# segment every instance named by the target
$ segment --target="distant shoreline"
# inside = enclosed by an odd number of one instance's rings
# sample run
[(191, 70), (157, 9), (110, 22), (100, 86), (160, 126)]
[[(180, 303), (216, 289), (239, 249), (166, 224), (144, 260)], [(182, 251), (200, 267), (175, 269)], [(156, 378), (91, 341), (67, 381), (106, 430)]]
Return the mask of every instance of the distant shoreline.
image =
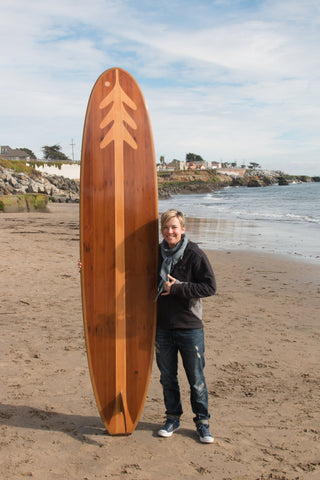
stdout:
[(276, 184), (281, 185), (288, 185), (294, 183), (311, 183), (320, 181), (320, 177), (299, 176), (295, 176), (260, 170), (258, 171), (247, 171), (244, 176), (240, 176), (216, 173), (213, 171), (202, 171), (196, 172), (184, 171), (158, 172), (158, 187), (159, 199), (164, 200), (174, 195), (185, 194), (196, 194), (209, 193), (227, 186), (236, 187), (241, 186), (251, 188), (268, 186)]
[[(304, 175), (293, 176), (277, 171), (238, 169), (233, 168), (227, 173), (228, 169), (216, 170), (163, 170), (157, 172), (158, 188), (158, 196), (161, 200), (169, 198), (173, 195), (210, 193), (216, 190), (229, 186), (261, 187), (275, 184), (286, 185), (291, 183), (320, 182), (320, 176), (311, 177)], [(80, 164), (62, 164), (58, 167), (54, 164), (46, 166), (42, 165), (36, 166), (18, 161), (11, 161), (0, 159), (0, 195), (19, 195), (29, 193), (41, 193), (49, 196), (50, 201), (59, 202), (70, 202), (75, 203), (79, 202), (80, 180)]]

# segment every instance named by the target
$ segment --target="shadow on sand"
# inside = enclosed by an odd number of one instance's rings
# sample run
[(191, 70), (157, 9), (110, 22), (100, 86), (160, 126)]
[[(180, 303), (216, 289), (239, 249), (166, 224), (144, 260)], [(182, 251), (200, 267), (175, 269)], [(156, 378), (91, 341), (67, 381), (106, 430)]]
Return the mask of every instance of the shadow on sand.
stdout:
[[(21, 428), (37, 430), (47, 430), (60, 432), (64, 433), (81, 442), (96, 445), (100, 443), (89, 437), (93, 435), (97, 437), (109, 436), (99, 416), (87, 416), (61, 413), (53, 411), (48, 411), (29, 406), (0, 404), (0, 425), (4, 425)], [(145, 422), (138, 422), (136, 429), (138, 431), (148, 431), (153, 433), (153, 436), (157, 436), (157, 431), (160, 424)], [(189, 435), (189, 431), (185, 431), (183, 435)], [(181, 428), (177, 433), (183, 433)]]

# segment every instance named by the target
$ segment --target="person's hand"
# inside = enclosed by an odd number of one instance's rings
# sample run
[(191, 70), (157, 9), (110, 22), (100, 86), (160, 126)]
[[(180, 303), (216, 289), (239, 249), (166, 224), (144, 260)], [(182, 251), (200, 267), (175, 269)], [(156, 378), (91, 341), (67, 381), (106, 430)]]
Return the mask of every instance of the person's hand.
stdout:
[(168, 275), (168, 281), (164, 283), (164, 286), (163, 286), (165, 293), (162, 293), (162, 297), (163, 296), (169, 295), (171, 290), (171, 286), (176, 282), (176, 279), (169, 274)]
[(82, 263), (79, 258), (78, 263), (79, 274), (81, 271), (82, 267)]

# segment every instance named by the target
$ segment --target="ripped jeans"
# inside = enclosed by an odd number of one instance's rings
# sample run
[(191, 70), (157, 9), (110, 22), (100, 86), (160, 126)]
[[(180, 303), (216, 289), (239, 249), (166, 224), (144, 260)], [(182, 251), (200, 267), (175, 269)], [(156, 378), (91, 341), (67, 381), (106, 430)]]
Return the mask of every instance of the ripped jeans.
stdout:
[(156, 335), (156, 358), (158, 367), (160, 371), (160, 381), (162, 385), (167, 418), (175, 419), (179, 419), (183, 412), (180, 397), (180, 392), (177, 375), (178, 371), (178, 352), (180, 352), (183, 364), (190, 386), (190, 397), (192, 409), (195, 416), (194, 423), (208, 423), (210, 416), (208, 410), (208, 394), (203, 370), (205, 365), (204, 352), (204, 336), (203, 329), (176, 329), (170, 330), (162, 329), (158, 327)]

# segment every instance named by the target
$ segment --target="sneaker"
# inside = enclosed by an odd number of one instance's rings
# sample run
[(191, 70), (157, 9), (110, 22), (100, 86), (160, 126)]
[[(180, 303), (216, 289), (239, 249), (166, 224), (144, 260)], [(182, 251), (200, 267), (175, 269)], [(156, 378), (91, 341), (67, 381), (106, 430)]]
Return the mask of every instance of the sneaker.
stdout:
[(199, 436), (200, 442), (203, 443), (213, 443), (214, 441), (214, 439), (211, 433), (210, 434), (209, 424), (204, 424), (200, 423), (198, 424), (197, 425), (197, 433)]
[(179, 420), (173, 419), (167, 419), (167, 420), (164, 425), (158, 432), (158, 436), (165, 437), (171, 437), (173, 433), (174, 432), (180, 428), (180, 424)]

